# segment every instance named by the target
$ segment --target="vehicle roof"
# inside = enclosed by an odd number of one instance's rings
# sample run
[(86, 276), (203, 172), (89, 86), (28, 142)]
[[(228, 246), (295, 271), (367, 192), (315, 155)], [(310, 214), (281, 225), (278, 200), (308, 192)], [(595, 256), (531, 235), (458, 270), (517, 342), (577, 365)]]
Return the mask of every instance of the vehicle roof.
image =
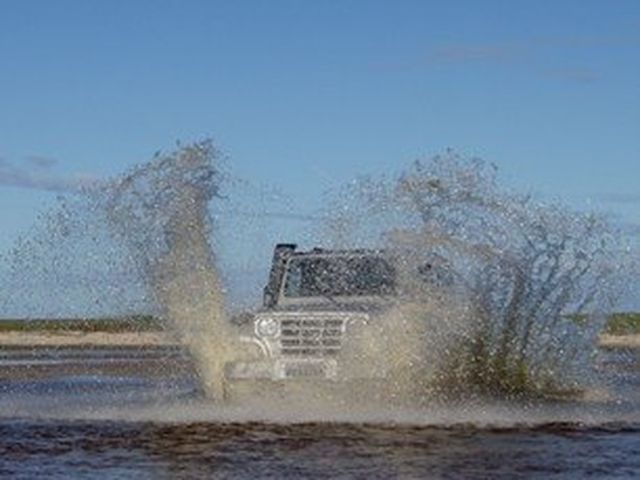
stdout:
[(378, 249), (341, 249), (335, 250), (329, 249), (315, 248), (308, 251), (295, 251), (290, 254), (292, 256), (380, 256), (384, 255), (385, 251)]

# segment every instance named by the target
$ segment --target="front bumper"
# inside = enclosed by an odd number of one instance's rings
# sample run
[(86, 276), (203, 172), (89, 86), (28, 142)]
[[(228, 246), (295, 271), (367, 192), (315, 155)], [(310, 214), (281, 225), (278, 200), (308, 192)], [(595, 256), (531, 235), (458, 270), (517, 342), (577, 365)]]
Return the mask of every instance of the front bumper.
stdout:
[(337, 361), (332, 359), (291, 359), (246, 362), (242, 361), (228, 363), (225, 368), (225, 375), (228, 380), (267, 380), (310, 379), (334, 381), (339, 379)]

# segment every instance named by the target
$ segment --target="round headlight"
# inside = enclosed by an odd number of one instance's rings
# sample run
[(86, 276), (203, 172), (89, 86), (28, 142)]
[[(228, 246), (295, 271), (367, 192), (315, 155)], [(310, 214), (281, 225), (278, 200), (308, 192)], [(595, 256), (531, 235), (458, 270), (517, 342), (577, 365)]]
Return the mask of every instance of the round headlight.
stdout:
[(256, 331), (258, 335), (263, 336), (275, 336), (278, 332), (278, 323), (275, 319), (271, 318), (262, 318), (257, 321), (256, 326)]

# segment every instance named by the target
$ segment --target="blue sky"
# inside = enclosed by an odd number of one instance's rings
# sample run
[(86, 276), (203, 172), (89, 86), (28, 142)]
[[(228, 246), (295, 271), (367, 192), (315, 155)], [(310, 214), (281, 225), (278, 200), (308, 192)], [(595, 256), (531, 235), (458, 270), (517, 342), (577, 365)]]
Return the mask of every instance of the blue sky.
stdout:
[[(4, 0), (0, 5), (0, 251), (7, 249), (59, 192), (87, 179), (113, 175), (151, 157), (156, 150), (172, 150), (177, 139), (186, 142), (211, 136), (229, 157), (228, 167), (237, 177), (284, 192), (300, 213), (314, 213), (322, 202), (322, 192), (360, 174), (394, 172), (411, 160), (452, 148), (464, 155), (481, 157), (498, 165), (506, 185), (565, 200), (578, 208), (593, 207), (611, 212), (630, 230), (640, 230), (640, 2), (636, 1), (315, 1), (54, 1)], [(281, 222), (287, 237), (295, 237), (299, 224)]]

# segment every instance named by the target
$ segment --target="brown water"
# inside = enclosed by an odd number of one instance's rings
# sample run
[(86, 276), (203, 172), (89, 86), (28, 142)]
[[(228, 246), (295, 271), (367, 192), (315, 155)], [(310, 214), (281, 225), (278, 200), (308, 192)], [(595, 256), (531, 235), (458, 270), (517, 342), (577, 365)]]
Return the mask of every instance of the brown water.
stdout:
[(202, 422), (182, 424), (107, 422), (10, 422), (0, 426), (0, 475), (16, 478), (399, 478), (632, 478), (640, 472), (640, 428), (615, 424), (588, 427), (572, 424), (550, 424), (504, 428), (478, 428), (471, 426), (446, 427), (308, 423), (293, 425), (258, 423), (222, 423)]
[(0, 478), (451, 478), (636, 478), (640, 473), (640, 351), (619, 349), (599, 352), (597, 367), (603, 383), (607, 383), (607, 395), (599, 394), (590, 399), (572, 402), (514, 403), (480, 400), (408, 410), (381, 407), (346, 410), (315, 410), (302, 404), (288, 409), (255, 403), (226, 406), (203, 399), (189, 356), (176, 348), (137, 349), (23, 349), (3, 350), (0, 357)]

